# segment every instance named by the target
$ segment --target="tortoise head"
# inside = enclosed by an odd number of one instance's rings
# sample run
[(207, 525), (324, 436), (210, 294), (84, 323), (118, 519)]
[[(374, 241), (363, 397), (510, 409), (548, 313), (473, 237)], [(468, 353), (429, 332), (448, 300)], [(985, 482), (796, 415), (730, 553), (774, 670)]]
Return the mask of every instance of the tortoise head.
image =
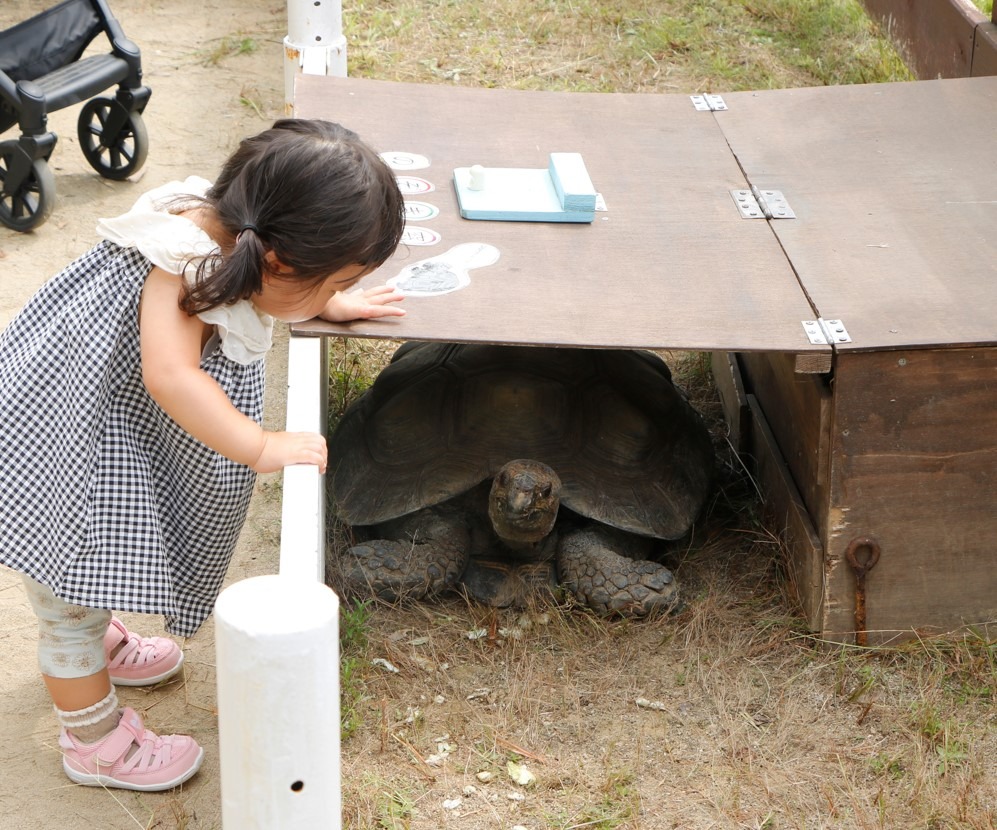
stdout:
[(489, 496), (488, 509), (489, 517), (498, 536), (505, 542), (512, 545), (533, 544), (545, 538), (551, 531), (555, 523), (560, 502), (561, 480), (554, 470), (545, 464), (532, 460), (518, 459), (506, 463), (494, 477)]

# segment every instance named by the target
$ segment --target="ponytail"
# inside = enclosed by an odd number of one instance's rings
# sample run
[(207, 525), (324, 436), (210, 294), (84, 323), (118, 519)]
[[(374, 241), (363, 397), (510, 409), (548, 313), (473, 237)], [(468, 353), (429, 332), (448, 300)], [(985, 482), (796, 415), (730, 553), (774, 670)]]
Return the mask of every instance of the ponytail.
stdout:
[(242, 141), (204, 198), (225, 231), (236, 240), (231, 248), (199, 262), (193, 283), (183, 289), (180, 305), (189, 315), (248, 298), (261, 291), (267, 271), (266, 256), (269, 252), (291, 272), (286, 275), (307, 285), (318, 283), (346, 267), (359, 264), (372, 271), (390, 257), (399, 243), (404, 224), (404, 203), (393, 172), (382, 159), (353, 132), (337, 124), (320, 120), (282, 119), (270, 129)]
[(180, 307), (191, 316), (218, 306), (249, 298), (262, 290), (266, 249), (253, 224), (247, 224), (238, 233), (231, 251), (225, 256), (219, 253), (204, 259), (198, 264), (192, 283), (185, 283), (180, 299)]

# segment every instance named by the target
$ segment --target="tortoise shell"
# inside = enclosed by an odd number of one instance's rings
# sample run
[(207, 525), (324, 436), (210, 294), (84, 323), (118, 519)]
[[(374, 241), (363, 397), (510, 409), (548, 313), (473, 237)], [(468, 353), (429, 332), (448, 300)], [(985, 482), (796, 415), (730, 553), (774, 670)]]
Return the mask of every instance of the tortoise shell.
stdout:
[(345, 412), (329, 442), (331, 496), (339, 518), (351, 525), (372, 525), (445, 501), (492, 477), (504, 463), (520, 457), (542, 461), (556, 470), (563, 483), (561, 503), (582, 516), (641, 535), (673, 540), (683, 535), (696, 518), (712, 486), (714, 457), (711, 439), (700, 416), (673, 385), (668, 367), (656, 354), (634, 351), (409, 342), (401, 347), (370, 388)]

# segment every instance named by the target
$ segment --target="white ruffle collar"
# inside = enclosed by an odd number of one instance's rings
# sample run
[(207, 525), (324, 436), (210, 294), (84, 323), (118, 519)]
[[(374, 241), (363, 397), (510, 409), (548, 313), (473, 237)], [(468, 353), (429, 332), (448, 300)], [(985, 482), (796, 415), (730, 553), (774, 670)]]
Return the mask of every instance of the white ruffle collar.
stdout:
[[(205, 231), (189, 219), (169, 212), (170, 206), (185, 196), (203, 196), (211, 185), (207, 180), (193, 175), (182, 182), (174, 181), (143, 194), (128, 212), (117, 217), (100, 219), (97, 226), (98, 236), (122, 247), (137, 249), (155, 265), (170, 273), (182, 275), (184, 279), (191, 280), (201, 260), (217, 251), (218, 246)], [(224, 355), (238, 363), (247, 365), (264, 356), (271, 347), (274, 319), (256, 308), (250, 300), (241, 300), (229, 305), (220, 306), (198, 314), (201, 320), (216, 327)]]

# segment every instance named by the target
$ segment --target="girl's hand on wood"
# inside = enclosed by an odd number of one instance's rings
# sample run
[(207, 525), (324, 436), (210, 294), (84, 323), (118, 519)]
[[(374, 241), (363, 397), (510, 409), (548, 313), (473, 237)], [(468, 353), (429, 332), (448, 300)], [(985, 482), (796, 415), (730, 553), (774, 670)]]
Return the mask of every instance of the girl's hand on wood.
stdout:
[(374, 288), (346, 292), (340, 291), (333, 296), (320, 315), (323, 319), (333, 322), (344, 322), (360, 319), (372, 319), (389, 316), (404, 316), (405, 310), (394, 305), (389, 305), (404, 300), (403, 295), (391, 287), (382, 285)]
[(327, 460), (327, 450), (325, 438), (321, 434), (309, 432), (263, 432), (263, 448), (255, 463), (249, 466), (258, 473), (269, 473), (278, 471), (286, 466), (302, 464), (317, 465), (320, 473), (326, 472)]

